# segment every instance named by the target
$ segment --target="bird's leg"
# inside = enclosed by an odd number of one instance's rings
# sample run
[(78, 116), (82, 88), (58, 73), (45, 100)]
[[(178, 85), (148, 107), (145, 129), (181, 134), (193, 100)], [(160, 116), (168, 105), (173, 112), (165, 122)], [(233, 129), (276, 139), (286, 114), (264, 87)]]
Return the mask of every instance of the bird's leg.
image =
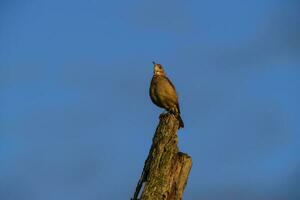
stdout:
[(178, 110), (177, 112), (176, 108), (172, 107), (174, 108), (172, 108), (167, 112), (169, 113), (174, 115), (174, 116), (178, 115)]

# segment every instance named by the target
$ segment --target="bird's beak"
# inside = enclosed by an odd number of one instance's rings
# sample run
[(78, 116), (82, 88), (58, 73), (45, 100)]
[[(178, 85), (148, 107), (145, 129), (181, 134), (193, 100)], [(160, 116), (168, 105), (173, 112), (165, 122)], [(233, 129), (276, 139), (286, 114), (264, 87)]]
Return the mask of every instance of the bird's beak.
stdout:
[(153, 61), (152, 63), (155, 65), (156, 63)]

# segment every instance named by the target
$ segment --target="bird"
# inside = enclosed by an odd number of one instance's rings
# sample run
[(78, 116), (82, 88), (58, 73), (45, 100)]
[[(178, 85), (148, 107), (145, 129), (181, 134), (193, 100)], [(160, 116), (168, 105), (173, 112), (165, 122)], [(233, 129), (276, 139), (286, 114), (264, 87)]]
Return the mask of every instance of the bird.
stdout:
[(180, 115), (180, 109), (178, 100), (178, 96), (175, 87), (166, 75), (165, 71), (162, 65), (154, 62), (152, 62), (154, 66), (153, 69), (153, 76), (151, 80), (149, 92), (150, 97), (153, 103), (157, 106), (163, 108), (168, 112), (172, 114), (176, 117), (179, 122), (179, 128), (184, 128), (184, 123)]

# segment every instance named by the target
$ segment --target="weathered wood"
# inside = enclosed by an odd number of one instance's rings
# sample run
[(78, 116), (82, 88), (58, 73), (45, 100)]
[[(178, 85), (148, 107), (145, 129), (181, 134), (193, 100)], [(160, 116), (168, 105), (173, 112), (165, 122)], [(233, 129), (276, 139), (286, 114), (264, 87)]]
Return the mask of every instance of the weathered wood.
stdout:
[(132, 200), (137, 200), (141, 189), (143, 188), (141, 195), (140, 200), (181, 200), (191, 167), (192, 167), (192, 161), (191, 157), (184, 153), (179, 152), (178, 145), (177, 147), (178, 141), (177, 133), (179, 125), (178, 121), (174, 115), (170, 114), (165, 114), (160, 116), (160, 122), (156, 130), (148, 157), (145, 162), (144, 168), (136, 189), (134, 196)]

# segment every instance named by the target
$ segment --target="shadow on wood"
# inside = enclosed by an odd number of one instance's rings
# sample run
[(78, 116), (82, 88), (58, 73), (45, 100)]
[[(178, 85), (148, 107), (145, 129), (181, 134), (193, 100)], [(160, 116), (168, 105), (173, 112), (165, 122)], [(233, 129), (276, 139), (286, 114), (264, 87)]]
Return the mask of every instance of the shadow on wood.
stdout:
[(178, 145), (178, 140), (177, 133), (179, 125), (178, 121), (174, 115), (170, 114), (165, 114), (160, 116), (160, 122), (156, 130), (151, 148), (145, 163), (144, 168), (134, 194), (133, 200), (138, 200), (141, 188), (142, 190), (139, 200), (181, 200), (185, 186), (187, 182), (188, 176), (192, 166), (192, 161), (191, 157), (184, 153), (179, 152)]

